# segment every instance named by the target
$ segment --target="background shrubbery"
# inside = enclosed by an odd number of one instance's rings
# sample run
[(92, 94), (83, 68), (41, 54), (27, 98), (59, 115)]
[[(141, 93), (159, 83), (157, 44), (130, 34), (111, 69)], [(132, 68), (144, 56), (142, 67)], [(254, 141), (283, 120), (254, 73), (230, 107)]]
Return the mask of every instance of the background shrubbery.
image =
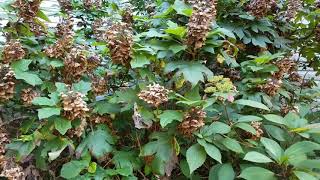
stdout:
[(59, 0), (61, 10), (58, 14), (60, 21), (55, 28), (47, 27), (50, 18), (40, 9), (41, 0), (9, 0), (1, 4), (9, 22), (1, 28), (6, 40), (1, 49), (0, 80), (0, 124), (0, 157), (1, 175), (10, 179), (198, 179), (225, 180), (240, 179), (255, 180), (288, 179), (315, 180), (320, 178), (320, 163), (319, 154), (320, 146), (319, 101), (320, 89), (314, 81), (299, 73), (299, 69), (320, 71), (319, 57), (320, 47), (320, 2), (313, 0), (250, 0), (199, 0), (115, 1)]

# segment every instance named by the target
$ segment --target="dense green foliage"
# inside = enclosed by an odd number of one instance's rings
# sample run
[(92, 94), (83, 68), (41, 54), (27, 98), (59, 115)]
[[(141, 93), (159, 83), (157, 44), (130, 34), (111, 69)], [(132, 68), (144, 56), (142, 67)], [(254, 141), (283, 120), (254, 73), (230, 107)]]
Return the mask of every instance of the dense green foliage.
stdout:
[[(127, 2), (110, 0), (106, 1), (60, 1), (61, 11), (57, 14), (62, 20), (56, 27), (48, 27), (50, 19), (39, 7), (41, 0), (8, 0), (0, 6), (7, 14), (8, 23), (1, 29), (6, 40), (1, 48), (0, 69), (0, 111), (1, 129), (0, 156), (2, 175), (12, 179), (55, 179), (199, 179), (222, 180), (242, 179), (253, 180), (291, 179), (310, 180), (320, 179), (320, 140), (319, 103), (320, 87), (312, 80), (306, 79), (297, 72), (298, 68), (311, 69), (320, 73), (320, 2), (313, 0), (298, 1), (290, 0), (202, 0), (196, 1), (170, 0), (144, 1), (134, 0)], [(16, 173), (10, 173), (14, 167)]]

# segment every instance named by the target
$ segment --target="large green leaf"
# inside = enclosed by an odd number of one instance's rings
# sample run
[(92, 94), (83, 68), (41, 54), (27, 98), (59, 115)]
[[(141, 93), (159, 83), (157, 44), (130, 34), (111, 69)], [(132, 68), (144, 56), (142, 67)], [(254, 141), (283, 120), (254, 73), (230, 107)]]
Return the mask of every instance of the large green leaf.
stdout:
[(204, 148), (198, 144), (195, 144), (189, 148), (186, 153), (186, 157), (189, 167), (191, 175), (196, 169), (197, 169), (201, 166), (202, 166), (206, 159), (206, 152)]
[(173, 7), (172, 5), (173, 9), (178, 13), (176, 14), (179, 14), (187, 16), (191, 16), (192, 12), (192, 8), (190, 6), (186, 5), (184, 1), (180, 0), (175, 0)]
[(238, 141), (237, 141), (234, 139), (227, 137), (222, 141), (222, 143), (223, 145), (230, 150), (235, 152), (238, 153), (243, 153), (243, 150), (241, 146)]
[(219, 164), (214, 166), (210, 169), (209, 176), (209, 180), (234, 180), (235, 178), (235, 173), (231, 165), (232, 164), (226, 163), (228, 164)]
[(171, 136), (167, 133), (154, 133), (149, 137), (152, 141), (143, 146), (140, 153), (140, 156), (150, 156), (154, 154), (155, 158), (152, 163), (152, 170), (157, 173), (160, 174), (165, 174), (165, 168), (168, 163), (172, 160), (172, 155), (177, 152), (176, 151), (174, 145), (174, 137)]
[(177, 62), (171, 62), (167, 64), (164, 71), (167, 73), (171, 72), (177, 69), (178, 69), (176, 76), (180, 76), (181, 75), (194, 86), (197, 85), (197, 84), (199, 81), (204, 82), (204, 75), (208, 77), (212, 77), (214, 75), (213, 74), (207, 67), (202, 64), (198, 62), (193, 62), (179, 61)]
[(55, 128), (63, 135), (67, 132), (67, 130), (71, 129), (72, 128), (71, 123), (71, 121), (64, 118), (58, 117), (54, 119)]
[(316, 150), (320, 150), (320, 145), (316, 143), (309, 141), (300, 141), (302, 142), (298, 142), (292, 145), (287, 149), (286, 149), (284, 153), (285, 155), (286, 156), (290, 158), (290, 157), (294, 157), (294, 156), (303, 154), (311, 152)]
[(298, 178), (300, 180), (317, 180), (319, 179), (310, 174), (302, 171), (294, 171), (294, 173)]
[(81, 171), (89, 165), (89, 162), (85, 160), (78, 161), (74, 160), (67, 163), (62, 166), (61, 171), (60, 173), (61, 177), (68, 179), (74, 178), (79, 175)]
[(90, 82), (80, 81), (80, 82), (73, 84), (72, 88), (73, 90), (73, 91), (82, 93), (82, 94), (86, 95), (91, 89), (91, 84)]
[(108, 153), (110, 153), (113, 149), (112, 145), (116, 144), (114, 139), (110, 133), (110, 130), (104, 125), (99, 125), (95, 131), (91, 131), (88, 136), (84, 139), (83, 140), (79, 146), (77, 147), (76, 151), (81, 154), (87, 150), (89, 150), (91, 154), (97, 158), (100, 158), (104, 156)]
[(220, 150), (215, 146), (211, 144), (206, 142), (206, 141), (202, 139), (198, 139), (198, 143), (202, 146), (203, 146), (207, 154), (212, 158), (221, 163), (221, 160), (222, 156)]
[(256, 108), (265, 110), (270, 111), (270, 109), (265, 105), (259, 102), (253, 101), (251, 100), (241, 99), (234, 102), (235, 103), (241, 105), (248, 106)]
[(148, 60), (148, 59), (145, 55), (141, 54), (136, 54), (138, 55), (135, 55), (131, 62), (131, 64), (130, 62), (132, 68), (140, 68), (145, 66), (146, 65), (150, 64), (150, 60)]
[(240, 177), (247, 180), (257, 180), (255, 179), (259, 178), (259, 180), (276, 180), (274, 173), (269, 170), (259, 167), (249, 167), (245, 169), (244, 169), (239, 176)]
[(261, 140), (260, 140), (263, 145), (266, 149), (268, 154), (274, 159), (279, 162), (284, 152), (283, 150), (278, 143), (271, 139), (266, 138), (262, 137)]
[(183, 118), (183, 113), (179, 112), (180, 111), (171, 110), (167, 110), (165, 111), (159, 116), (160, 120), (160, 123), (162, 127), (164, 127), (173, 122), (174, 120), (179, 121), (181, 122)]
[(284, 118), (278, 115), (272, 114), (269, 114), (262, 116), (267, 120), (271, 122), (273, 122), (279, 124), (285, 124)]
[(55, 101), (46, 97), (35, 97), (32, 102), (32, 104), (36, 105), (45, 106), (54, 106), (56, 105)]
[(39, 119), (43, 119), (48, 118), (55, 115), (60, 115), (61, 108), (41, 108), (43, 109), (38, 109), (38, 117)]
[(43, 82), (38, 75), (32, 72), (27, 72), (15, 71), (15, 75), (16, 79), (20, 79), (25, 81), (27, 83), (33, 86), (37, 85), (41, 85)]
[(274, 162), (271, 159), (263, 154), (262, 154), (258, 152), (253, 151), (249, 152), (245, 155), (244, 160), (245, 160), (258, 163), (267, 163)]

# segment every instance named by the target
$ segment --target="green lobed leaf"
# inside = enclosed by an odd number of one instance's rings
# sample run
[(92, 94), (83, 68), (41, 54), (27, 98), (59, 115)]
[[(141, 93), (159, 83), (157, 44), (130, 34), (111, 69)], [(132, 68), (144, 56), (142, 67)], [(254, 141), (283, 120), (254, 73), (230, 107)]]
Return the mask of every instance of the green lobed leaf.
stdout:
[(89, 165), (89, 163), (88, 162), (83, 160), (81, 161), (77, 161), (73, 160), (63, 165), (60, 172), (60, 176), (64, 178), (69, 179), (74, 178), (79, 175), (81, 171)]
[(45, 119), (55, 115), (60, 115), (61, 108), (41, 108), (43, 109), (38, 109), (38, 118), (41, 119)]
[(160, 120), (160, 124), (163, 128), (164, 127), (171, 123), (175, 120), (181, 122), (183, 118), (183, 113), (178, 111), (172, 110), (166, 110), (159, 116)]
[(54, 106), (56, 105), (55, 101), (46, 97), (35, 97), (32, 102), (32, 104), (42, 106)]
[(79, 92), (84, 95), (86, 95), (91, 89), (91, 84), (90, 82), (80, 81), (80, 82), (73, 84), (72, 89), (74, 90), (72, 91)]
[(71, 121), (64, 118), (58, 117), (54, 119), (55, 128), (63, 135), (70, 129), (72, 128)]

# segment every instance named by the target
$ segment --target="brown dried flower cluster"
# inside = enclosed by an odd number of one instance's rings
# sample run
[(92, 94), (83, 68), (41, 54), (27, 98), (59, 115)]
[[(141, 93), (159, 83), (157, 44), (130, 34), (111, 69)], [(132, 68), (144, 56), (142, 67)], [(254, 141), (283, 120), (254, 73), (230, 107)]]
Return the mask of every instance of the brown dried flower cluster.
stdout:
[(1, 171), (0, 176), (3, 177), (4, 177), (10, 180), (22, 180), (24, 177), (23, 169), (17, 163), (16, 164), (12, 158), (9, 158), (5, 156), (6, 151), (5, 146), (10, 143), (9, 137), (6, 131), (2, 126), (0, 129), (0, 167)]
[(55, 58), (63, 58), (71, 49), (73, 45), (73, 36), (72, 34), (68, 34), (68, 35), (61, 37), (63, 38), (58, 39), (56, 43), (55, 44), (50, 46), (45, 49), (45, 53), (48, 57)]
[(32, 20), (36, 17), (39, 10), (40, 6), (42, 0), (34, 0), (30, 1), (26, 0), (16, 0), (14, 4), (12, 6), (17, 9), (19, 10), (19, 17), (23, 18), (26, 21), (34, 21)]
[(282, 103), (280, 111), (283, 116), (287, 115), (289, 112), (298, 113), (299, 113), (299, 107), (295, 106), (290, 106), (286, 103)]
[(87, 113), (89, 110), (86, 103), (83, 99), (84, 95), (78, 92), (77, 92), (70, 91), (65, 94), (66, 93), (62, 93), (61, 95), (63, 110), (63, 115), (69, 120), (74, 120), (78, 118), (80, 119), (84, 119), (87, 117)]
[(87, 9), (98, 8), (102, 7), (102, 0), (83, 0), (84, 7)]
[(32, 105), (32, 102), (35, 97), (39, 96), (39, 93), (35, 91), (31, 88), (26, 88), (28, 89), (23, 89), (21, 93), (21, 99), (23, 103), (25, 106), (29, 106)]
[(14, 73), (11, 69), (11, 68), (5, 65), (1, 65), (0, 68), (0, 78), (1, 76), (0, 83), (0, 101), (6, 101), (14, 97), (15, 80)]
[(251, 0), (249, 6), (248, 4), (248, 9), (252, 15), (256, 17), (257, 18), (261, 18), (265, 17), (268, 13), (276, 4), (275, 0)]
[(263, 136), (264, 132), (261, 126), (262, 126), (262, 123), (260, 122), (253, 121), (252, 123), (251, 121), (251, 126), (256, 130), (256, 134), (252, 134), (251, 137), (251, 139), (256, 140), (261, 140), (259, 139)]
[(168, 90), (164, 87), (158, 84), (153, 83), (155, 84), (147, 86), (148, 89), (146, 90), (141, 91), (138, 95), (139, 98), (149, 104), (155, 107), (157, 107), (162, 104), (168, 101), (168, 96), (169, 90)]
[(131, 26), (126, 23), (117, 23), (119, 24), (114, 24), (108, 29), (106, 33), (106, 37), (108, 44), (108, 46), (110, 50), (111, 58), (114, 64), (122, 64), (123, 66), (130, 67), (130, 62), (132, 58), (132, 53), (133, 37), (132, 30)]
[(90, 72), (98, 67), (101, 63), (101, 58), (97, 55), (92, 55), (88, 57), (87, 60), (87, 65), (88, 63), (87, 68), (89, 72)]
[(63, 36), (73, 35), (73, 27), (74, 23), (72, 19), (68, 18), (69, 19), (66, 19), (62, 21), (57, 24), (56, 29), (55, 35), (60, 38), (65, 37)]
[(19, 60), (25, 57), (26, 53), (22, 46), (20, 42), (15, 40), (11, 40), (6, 45), (5, 43), (2, 55), (2, 63), (6, 63), (5, 64), (9, 63), (9, 64), (14, 61)]
[(270, 96), (274, 96), (279, 92), (277, 91), (281, 88), (282, 84), (282, 80), (274, 79), (268, 79), (267, 83), (266, 83), (262, 85), (258, 85), (258, 88), (259, 90), (264, 92)]
[(95, 19), (92, 24), (92, 30), (95, 37), (98, 41), (102, 41), (106, 38), (104, 38), (105, 33), (104, 31), (100, 29), (103, 25), (104, 23), (102, 19)]
[(63, 11), (68, 12), (70, 12), (72, 9), (72, 5), (70, 0), (58, 0), (59, 5)]
[[(315, 36), (317, 41), (320, 41), (320, 24), (318, 24), (315, 30)], [(320, 4), (320, 3), (319, 2), (319, 4)]]
[(191, 136), (193, 132), (197, 131), (199, 129), (203, 126), (205, 125), (204, 120), (204, 119), (206, 116), (206, 112), (199, 108), (192, 108), (185, 114), (183, 122), (178, 126), (178, 129), (181, 133), (182, 134), (186, 136)]
[(86, 120), (86, 118), (81, 118), (80, 125), (74, 129), (72, 131), (73, 135), (78, 136), (76, 137), (81, 137), (83, 133), (84, 133), (86, 128), (88, 124)]
[(276, 67), (277, 66), (279, 70), (278, 72), (274, 74), (274, 77), (277, 79), (283, 79), (284, 75), (286, 74), (290, 74), (296, 71), (297, 71), (297, 66), (296, 62), (293, 61), (289, 59), (286, 58), (282, 60), (275, 63)]
[(216, 14), (216, 4), (215, 0), (197, 0), (199, 1), (190, 0), (189, 3), (192, 4), (193, 8), (193, 12), (189, 20), (188, 27), (188, 31), (186, 43), (194, 52), (201, 48), (204, 44), (212, 22), (215, 18)]
[(301, 0), (288, 0), (288, 5), (286, 6), (288, 6), (287, 10), (285, 14), (285, 18), (290, 21), (290, 20), (294, 19), (297, 14), (299, 10), (300, 9), (301, 9), (303, 5), (302, 4), (303, 1)]
[(134, 21), (133, 17), (133, 13), (131, 9), (127, 8), (127, 10), (126, 8), (122, 15), (122, 22), (126, 23), (131, 25), (131, 23), (132, 25)]
[[(289, 59), (286, 58), (282, 60), (275, 63), (275, 64), (278, 68), (280, 70), (272, 75), (272, 78), (268, 79), (267, 83), (258, 86), (258, 88), (259, 90), (264, 92), (270, 96), (275, 96), (278, 92), (282, 85), (282, 81), (285, 75), (288, 74), (290, 79), (291, 74), (293, 78), (293, 76), (292, 74), (296, 73), (297, 69), (297, 63)], [(298, 76), (294, 78), (297, 80)], [(297, 74), (294, 75), (296, 76), (296, 75), (300, 76)]]
[(65, 82), (68, 83), (75, 82), (73, 81), (78, 81), (81, 77), (81, 76), (87, 72), (87, 60), (86, 55), (85, 55), (83, 50), (76, 48), (72, 48), (70, 52), (71, 53), (68, 53), (64, 59), (63, 77)]
[(93, 93), (96, 95), (102, 95), (106, 93), (108, 89), (107, 82), (106, 78), (102, 77), (92, 77), (92, 85), (91, 85)]

